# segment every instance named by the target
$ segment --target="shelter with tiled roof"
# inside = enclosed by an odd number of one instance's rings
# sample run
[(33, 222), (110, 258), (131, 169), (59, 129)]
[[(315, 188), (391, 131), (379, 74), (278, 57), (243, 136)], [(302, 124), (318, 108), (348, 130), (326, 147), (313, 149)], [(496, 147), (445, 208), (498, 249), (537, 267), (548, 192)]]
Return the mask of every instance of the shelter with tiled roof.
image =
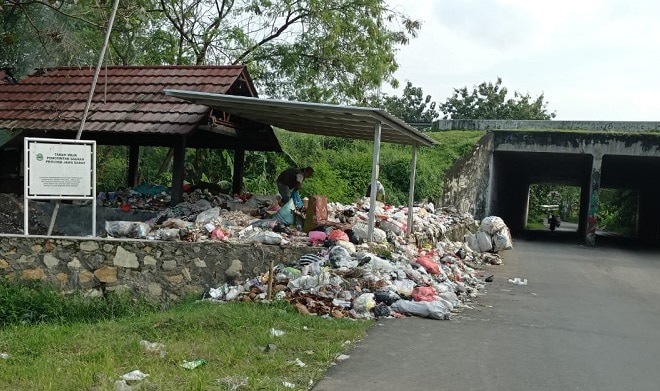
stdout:
[[(174, 156), (172, 202), (180, 201), (183, 181), (183, 160), (185, 148), (212, 148), (235, 150), (234, 192), (240, 190), (244, 151), (282, 151), (270, 126), (239, 117), (201, 105), (184, 101), (164, 94), (163, 89), (174, 89), (251, 97), (256, 97), (257, 93), (245, 65), (231, 66), (110, 66), (101, 70), (80, 139), (95, 140), (98, 144), (129, 146), (128, 186), (135, 185), (140, 146), (160, 146), (173, 148)], [(73, 139), (77, 136), (95, 72), (94, 68), (64, 67), (40, 70), (17, 83), (4, 76), (0, 87), (0, 162), (5, 168), (0, 173), (0, 192), (15, 191), (9, 183), (22, 175), (19, 168), (23, 137), (37, 137)]]

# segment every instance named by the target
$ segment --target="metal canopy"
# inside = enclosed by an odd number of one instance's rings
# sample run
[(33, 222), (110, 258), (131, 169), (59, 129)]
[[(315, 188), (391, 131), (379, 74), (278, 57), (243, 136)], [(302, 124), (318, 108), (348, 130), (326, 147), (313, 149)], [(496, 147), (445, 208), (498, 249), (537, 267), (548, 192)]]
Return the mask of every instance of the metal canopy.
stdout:
[[(431, 146), (437, 143), (434, 139), (417, 130), (396, 117), (380, 109), (293, 101), (273, 100), (199, 92), (165, 89), (164, 94), (183, 99), (197, 104), (206, 106), (257, 122), (296, 132), (355, 139), (373, 140), (374, 146), (370, 200), (376, 200), (376, 182), (379, 174), (380, 146), (381, 141), (412, 146), (412, 159), (409, 196), (409, 206), (407, 233), (411, 233), (413, 222), (413, 198), (418, 146)], [(375, 223), (375, 208), (370, 207), (368, 217), (368, 241), (372, 241)]]
[(380, 123), (381, 133), (381, 141), (391, 143), (421, 146), (430, 146), (438, 143), (434, 139), (417, 130), (396, 117), (380, 109), (363, 107), (335, 105), (293, 101), (277, 100), (189, 91), (165, 89), (164, 94), (183, 99), (198, 104), (203, 105), (254, 121), (291, 131), (337, 137), (370, 140), (374, 141), (374, 130), (376, 125)]

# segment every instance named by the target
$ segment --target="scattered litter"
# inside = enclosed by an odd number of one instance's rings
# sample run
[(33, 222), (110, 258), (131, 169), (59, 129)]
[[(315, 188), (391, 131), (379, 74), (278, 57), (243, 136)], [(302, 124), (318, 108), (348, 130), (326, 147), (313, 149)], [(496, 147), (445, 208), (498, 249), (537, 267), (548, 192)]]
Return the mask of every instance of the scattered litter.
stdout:
[(144, 379), (150, 375), (144, 373), (139, 370), (135, 370), (130, 372), (123, 375), (122, 375), (121, 379), (127, 381), (140, 381)]
[(284, 331), (275, 329), (276, 328), (271, 328), (270, 331), (271, 336), (279, 337), (284, 335), (285, 333)]
[(9, 358), (9, 354), (7, 352), (3, 352), (1, 353), (0, 354), (0, 358), (6, 360)]
[(287, 382), (288, 381), (283, 381), (282, 383), (284, 387), (289, 388), (294, 388), (296, 387), (295, 383)]
[(144, 348), (146, 352), (160, 355), (160, 357), (165, 357), (166, 354), (165, 345), (161, 343), (155, 342), (150, 342), (146, 340), (142, 340), (141, 339), (140, 344)]
[(507, 280), (509, 281), (508, 282), (513, 284), (520, 285), (527, 285), (528, 282), (527, 279), (521, 279), (520, 277), (516, 277), (512, 279)]
[(249, 384), (249, 378), (247, 377), (230, 376), (220, 379), (216, 379), (215, 383), (218, 385), (225, 386), (231, 391), (235, 391), (243, 387), (247, 387)]
[(300, 367), (304, 367), (307, 365), (298, 358), (296, 358), (294, 362), (293, 360), (293, 364), (294, 364)]
[(277, 349), (277, 345), (273, 344), (268, 344), (263, 347), (262, 346), (262, 351), (267, 353), (270, 352), (274, 351)]
[(184, 368), (189, 369), (193, 369), (198, 367), (204, 364), (206, 364), (206, 361), (204, 360), (196, 360), (192, 361), (184, 361), (184, 362), (181, 366)]
[(350, 358), (350, 355), (340, 354), (341, 355), (337, 356), (336, 360), (338, 361), (342, 361), (346, 360)]

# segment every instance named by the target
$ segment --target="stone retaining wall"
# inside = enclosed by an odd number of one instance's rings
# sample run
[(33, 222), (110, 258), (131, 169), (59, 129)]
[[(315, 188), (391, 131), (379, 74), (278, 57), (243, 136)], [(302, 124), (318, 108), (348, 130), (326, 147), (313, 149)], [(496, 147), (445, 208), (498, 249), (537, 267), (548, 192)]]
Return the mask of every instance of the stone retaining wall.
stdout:
[[(292, 263), (305, 254), (319, 252), (319, 247), (305, 246), (301, 247), (253, 244), (232, 244), (224, 242), (193, 242), (123, 239), (0, 235), (0, 277), (31, 279), (38, 279), (58, 285), (65, 292), (80, 290), (87, 295), (100, 295), (107, 291), (128, 291), (135, 295), (158, 301), (165, 307), (190, 294), (201, 295), (207, 288), (219, 286), (232, 279), (239, 273), (244, 278), (250, 278), (268, 272), (271, 259), (276, 263)], [(463, 241), (463, 235), (476, 227), (456, 225), (434, 238), (424, 235), (415, 235), (418, 242), (432, 245), (439, 240)]]
[(0, 240), (0, 275), (12, 278), (38, 279), (57, 284), (65, 291), (81, 290), (86, 294), (97, 295), (107, 291), (129, 291), (137, 295), (160, 301), (165, 306), (188, 294), (200, 294), (209, 287), (218, 287), (238, 273), (246, 279), (268, 271), (271, 259), (275, 264), (295, 261), (303, 254), (317, 252), (319, 248), (249, 244), (231, 244), (223, 242), (206, 242), (202, 243), (124, 239), (53, 237), (32, 237), (1, 235)]

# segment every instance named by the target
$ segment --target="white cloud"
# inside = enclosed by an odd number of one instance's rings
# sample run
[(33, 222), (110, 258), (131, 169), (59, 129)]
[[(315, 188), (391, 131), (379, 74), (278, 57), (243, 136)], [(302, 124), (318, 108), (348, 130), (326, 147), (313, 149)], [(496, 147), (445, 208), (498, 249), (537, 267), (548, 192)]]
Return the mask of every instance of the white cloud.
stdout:
[[(419, 36), (398, 52), (399, 69), (395, 76), (404, 84), (408, 80), (439, 102), (446, 100), (456, 88), (475, 86), (485, 81), (493, 82), (500, 76), (509, 91), (517, 91), (537, 96), (543, 93), (551, 111), (557, 111), (557, 119), (640, 121), (660, 121), (660, 71), (660, 50), (660, 28), (655, 19), (660, 13), (660, 2), (640, 0), (633, 3), (622, 0), (565, 0), (543, 1), (519, 0), (387, 0), (409, 16), (424, 21)], [(395, 95), (401, 91), (384, 90)]]

